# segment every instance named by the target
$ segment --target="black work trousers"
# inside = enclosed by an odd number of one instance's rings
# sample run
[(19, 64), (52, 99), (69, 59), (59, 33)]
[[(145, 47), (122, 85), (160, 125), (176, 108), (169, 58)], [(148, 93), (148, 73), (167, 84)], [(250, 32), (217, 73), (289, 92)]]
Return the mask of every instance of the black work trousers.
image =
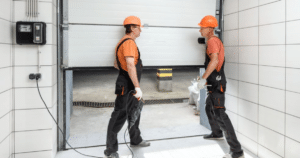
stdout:
[[(128, 118), (126, 110), (132, 105), (137, 104), (138, 100), (131, 94), (128, 95), (128, 92), (126, 92), (125, 95), (119, 96), (118, 95), (115, 101), (115, 106), (109, 122), (107, 134), (107, 138), (105, 154), (109, 155), (114, 152), (118, 151), (118, 144), (117, 135), (120, 130), (121, 130), (127, 119)], [(140, 115), (139, 117), (135, 123), (135, 125), (131, 128), (129, 132), (130, 138), (130, 143), (134, 145), (137, 145), (143, 141), (139, 127), (140, 119)], [(128, 107), (125, 106), (128, 105)]]
[(215, 92), (213, 93), (209, 93), (207, 98), (206, 101), (206, 114), (207, 114), (212, 131), (213, 134), (217, 136), (221, 136), (223, 135), (222, 130), (224, 133), (227, 141), (229, 145), (232, 152), (240, 152), (242, 151), (241, 146), (236, 136), (235, 131), (232, 124), (230, 119), (226, 113), (225, 102), (225, 94), (223, 93)]

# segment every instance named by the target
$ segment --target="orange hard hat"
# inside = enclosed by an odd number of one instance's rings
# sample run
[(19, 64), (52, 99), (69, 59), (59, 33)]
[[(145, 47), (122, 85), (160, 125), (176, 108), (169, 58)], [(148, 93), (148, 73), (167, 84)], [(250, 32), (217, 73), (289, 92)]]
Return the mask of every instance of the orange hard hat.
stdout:
[(127, 25), (132, 24), (137, 25), (141, 27), (142, 27), (140, 18), (139, 18), (135, 16), (130, 16), (128, 17), (124, 20), (123, 26), (124, 24), (124, 26)]
[(198, 25), (201, 27), (211, 27), (213, 28), (218, 27), (218, 23), (217, 19), (213, 16), (212, 15), (208, 15), (204, 17)]

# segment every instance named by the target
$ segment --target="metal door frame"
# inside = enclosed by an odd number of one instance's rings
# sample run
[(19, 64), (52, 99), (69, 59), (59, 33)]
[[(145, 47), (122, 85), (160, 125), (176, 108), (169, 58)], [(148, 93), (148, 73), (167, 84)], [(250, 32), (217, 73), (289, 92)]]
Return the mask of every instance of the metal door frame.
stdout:
[(69, 122), (67, 116), (70, 116), (66, 113), (69, 112), (66, 105), (70, 105), (72, 100), (73, 99), (69, 97), (73, 94), (71, 93), (70, 92), (70, 84), (67, 80), (71, 78), (70, 77), (71, 72), (66, 69), (68, 64), (68, 0), (57, 0), (57, 38), (58, 42), (57, 53), (57, 89), (58, 90), (57, 95), (58, 108), (57, 115), (57, 121), (59, 126), (62, 130), (64, 133), (63, 135), (57, 128), (57, 149), (58, 151), (65, 150), (66, 146), (65, 137), (66, 139), (68, 134), (67, 125), (68, 127), (67, 122)]

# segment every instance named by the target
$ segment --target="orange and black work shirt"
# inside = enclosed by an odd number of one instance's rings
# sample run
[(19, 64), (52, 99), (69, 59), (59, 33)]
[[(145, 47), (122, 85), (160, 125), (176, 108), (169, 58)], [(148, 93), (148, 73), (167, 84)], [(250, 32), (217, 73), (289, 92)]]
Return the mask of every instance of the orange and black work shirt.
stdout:
[[(135, 65), (137, 65), (139, 59), (139, 55), (138, 51), (137, 46), (134, 40), (127, 40), (121, 45), (117, 53), (117, 56), (118, 58), (122, 69), (128, 72), (127, 64), (125, 56), (126, 57), (134, 57)], [(125, 35), (119, 42), (116, 47), (115, 50), (116, 52), (120, 43), (127, 38), (133, 38), (129, 35)]]
[(224, 62), (224, 55), (225, 57), (224, 51), (224, 47), (222, 41), (217, 37), (213, 36), (212, 38), (207, 41), (207, 52), (206, 52), (209, 57), (213, 53), (218, 53), (218, 58), (219, 62), (217, 68), (215, 69), (219, 72), (221, 69)]

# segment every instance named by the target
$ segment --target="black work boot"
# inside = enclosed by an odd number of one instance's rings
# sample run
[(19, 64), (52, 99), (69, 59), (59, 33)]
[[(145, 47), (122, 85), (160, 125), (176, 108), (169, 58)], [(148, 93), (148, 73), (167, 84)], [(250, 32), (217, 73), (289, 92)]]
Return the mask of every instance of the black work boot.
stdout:
[(223, 158), (244, 158), (244, 152), (242, 151), (238, 152), (234, 152), (230, 151), (231, 152), (223, 156)]
[(219, 139), (223, 139), (223, 135), (219, 136), (217, 136), (212, 133), (208, 135), (204, 135), (204, 137), (202, 138), (212, 140)]
[(143, 140), (142, 142), (136, 145), (132, 144), (129, 145), (132, 147), (146, 147), (150, 146), (150, 142)]
[(119, 154), (116, 152), (109, 154), (109, 155), (105, 152), (104, 151), (105, 157), (106, 158), (119, 158)]

